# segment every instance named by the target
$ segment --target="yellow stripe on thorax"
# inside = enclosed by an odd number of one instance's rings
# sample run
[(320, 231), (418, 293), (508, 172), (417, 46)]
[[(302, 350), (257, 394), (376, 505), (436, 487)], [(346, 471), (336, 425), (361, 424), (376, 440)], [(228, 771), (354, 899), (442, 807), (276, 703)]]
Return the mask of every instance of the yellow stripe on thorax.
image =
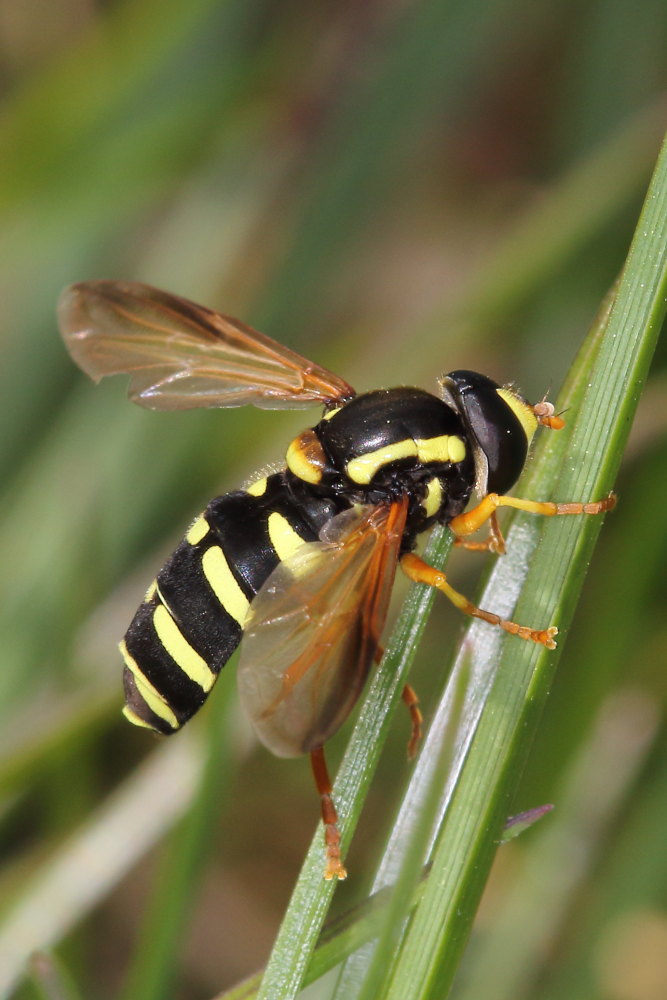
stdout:
[(422, 464), (435, 463), (460, 462), (466, 457), (465, 442), (457, 435), (441, 435), (432, 438), (415, 440), (407, 439), (375, 450), (351, 460), (346, 467), (347, 475), (356, 483), (368, 485), (376, 473), (384, 466), (407, 458), (416, 457)]
[(171, 657), (185, 674), (205, 691), (209, 691), (215, 682), (216, 676), (203, 658), (189, 643), (164, 605), (158, 604), (153, 613), (153, 623), (157, 634), (162, 644)]
[(193, 523), (186, 534), (186, 541), (192, 545), (196, 545), (198, 543), (205, 537), (209, 530), (209, 524), (203, 515), (200, 515)]
[(449, 460), (454, 463), (462, 462), (466, 456), (466, 446), (465, 442), (461, 437), (454, 435), (450, 435), (448, 441)]
[(428, 481), (426, 489), (426, 494), (422, 502), (422, 506), (428, 518), (436, 515), (442, 504), (442, 486), (440, 480), (435, 477)]
[[(150, 710), (174, 729), (179, 727), (178, 719), (164, 698), (143, 673), (136, 661), (129, 653), (124, 640), (119, 643), (119, 648), (127, 667), (133, 675), (138, 691)], [(127, 717), (133, 722), (135, 721), (126, 712)]]
[(269, 516), (267, 524), (270, 541), (280, 560), (283, 561), (293, 554), (305, 542), (292, 527), (286, 517), (278, 512), (273, 511)]
[(420, 439), (416, 441), (418, 459), (425, 464), (432, 463), (460, 462), (465, 456), (465, 445), (462, 439), (455, 435), (442, 435), (427, 439)]
[(431, 438), (416, 440), (417, 452), (417, 456), (422, 463), (438, 462), (443, 463), (449, 461), (449, 435), (442, 435)]
[(417, 444), (410, 438), (390, 445), (384, 446), (352, 460), (347, 464), (346, 473), (353, 482), (363, 485), (368, 485), (377, 471), (384, 466), (397, 461), (417, 455)]
[(233, 575), (223, 552), (219, 546), (214, 546), (206, 550), (202, 558), (202, 568), (207, 580), (220, 603), (227, 612), (242, 627), (249, 608), (249, 602)]

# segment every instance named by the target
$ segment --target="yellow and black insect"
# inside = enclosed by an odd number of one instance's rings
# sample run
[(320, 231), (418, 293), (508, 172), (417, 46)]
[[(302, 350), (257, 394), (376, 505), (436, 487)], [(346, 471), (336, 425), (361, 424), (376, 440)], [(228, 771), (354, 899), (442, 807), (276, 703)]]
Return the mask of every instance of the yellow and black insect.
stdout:
[[(532, 406), (515, 389), (468, 370), (442, 376), (437, 396), (417, 388), (382, 389), (358, 395), (345, 381), (232, 318), (143, 284), (96, 281), (69, 286), (58, 303), (60, 326), (71, 356), (93, 380), (119, 373), (130, 374), (130, 399), (143, 406), (166, 410), (251, 404), (265, 408), (324, 405), (323, 419), (290, 442), (284, 469), (211, 501), (152, 583), (120, 646), (124, 661), (125, 713), (129, 721), (164, 734), (173, 733), (201, 707), (222, 668), (243, 637), (238, 675), (241, 700), (262, 742), (280, 757), (310, 753), (325, 828), (326, 878), (344, 878), (337, 818), (322, 747), (351, 712), (377, 653), (397, 564), (411, 579), (435, 586), (463, 611), (522, 638), (554, 648), (557, 628), (527, 628), (478, 608), (451, 587), (445, 576), (412, 553), (417, 536), (437, 522), (448, 525), (461, 545), (501, 553), (505, 546), (496, 518), (497, 507), (507, 506), (542, 515), (599, 514), (614, 507), (614, 496), (592, 503), (531, 502), (506, 495), (522, 470), (537, 425), (558, 429), (564, 424), (546, 401)], [(414, 691), (408, 685), (402, 694), (413, 716), (412, 751), (420, 736), (421, 716)], [(488, 521), (488, 540), (476, 544), (467, 538)], [(481, 499), (465, 512), (474, 488)]]

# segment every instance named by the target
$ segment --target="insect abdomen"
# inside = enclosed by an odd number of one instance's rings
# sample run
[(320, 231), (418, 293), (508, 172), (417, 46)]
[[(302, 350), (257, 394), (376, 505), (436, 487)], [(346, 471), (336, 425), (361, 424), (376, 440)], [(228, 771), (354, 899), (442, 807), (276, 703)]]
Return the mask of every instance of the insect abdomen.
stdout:
[[(221, 669), (240, 641), (243, 619), (249, 605), (249, 598), (237, 582), (203, 514), (195, 523), (158, 575), (137, 612), (120, 647), (126, 663), (124, 678), (126, 701), (125, 715), (132, 721), (164, 733), (177, 729), (201, 706)], [(205, 531), (205, 536), (199, 539), (192, 535), (194, 530)], [(208, 581), (207, 573), (215, 581), (215, 587)], [(227, 590), (224, 594), (225, 569)]]
[(185, 537), (151, 585), (120, 646), (125, 661), (124, 682), (126, 700), (125, 715), (131, 722), (167, 734), (176, 730), (202, 706), (219, 673), (242, 639), (244, 621), (252, 600), (276, 565), (305, 541), (315, 540), (322, 525), (338, 511), (329, 501), (294, 496), (287, 484), (289, 473), (278, 473), (249, 487), (248, 491), (237, 491), (214, 499), (190, 528)]

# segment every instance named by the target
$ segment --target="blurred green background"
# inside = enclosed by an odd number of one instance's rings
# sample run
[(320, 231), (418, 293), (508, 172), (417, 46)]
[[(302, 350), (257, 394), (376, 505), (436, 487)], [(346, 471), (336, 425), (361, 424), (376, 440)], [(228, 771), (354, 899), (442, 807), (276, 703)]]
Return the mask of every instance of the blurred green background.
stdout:
[[(527, 0), (376, 0), (313, 4), (298, 0), (131, 0), (98, 4), (84, 0), (0, 0), (0, 231), (2, 463), (0, 705), (0, 996), (10, 995), (29, 950), (53, 947), (85, 997), (132, 996), (142, 952), (151, 947), (157, 889), (171, 882), (184, 899), (165, 961), (164, 997), (208, 998), (264, 963), (318, 813), (307, 761), (281, 762), (260, 750), (236, 711), (232, 665), (199, 720), (168, 746), (120, 720), (120, 664), (115, 647), (157, 567), (211, 496), (237, 486), (281, 454), (304, 415), (245, 410), (157, 415), (128, 405), (121, 379), (95, 388), (73, 367), (57, 334), (53, 307), (62, 285), (99, 277), (148, 281), (242, 318), (341, 374), (360, 390), (405, 382), (431, 388), (441, 372), (465, 366), (519, 384), (533, 400), (558, 387), (605, 292), (621, 268), (667, 118), (667, 7), (661, 0), (530, 4)], [(665, 560), (667, 556), (667, 385), (663, 344), (638, 415), (618, 487), (621, 505), (607, 521), (529, 768), (517, 793), (516, 810), (555, 800), (571, 823), (533, 831), (502, 850), (461, 976), (460, 996), (660, 1000), (667, 995), (667, 810)], [(343, 910), (364, 897), (364, 874), (387, 834), (399, 784), (409, 776), (401, 718), (351, 852), (352, 878), (335, 897)], [(462, 628), (454, 612), (439, 603), (414, 673), (427, 718), (434, 668)], [(206, 744), (206, 822), (176, 827), (196, 788)], [(479, 559), (457, 557), (451, 569), (460, 588), (473, 593)], [(512, 967), (511, 946), (546, 913), (544, 932)], [(177, 852), (187, 837), (199, 845), (197, 866), (177, 866)], [(542, 889), (544, 870), (565, 874)], [(36, 986), (23, 984), (17, 996), (34, 997)], [(44, 960), (41, 978), (60, 975)]]

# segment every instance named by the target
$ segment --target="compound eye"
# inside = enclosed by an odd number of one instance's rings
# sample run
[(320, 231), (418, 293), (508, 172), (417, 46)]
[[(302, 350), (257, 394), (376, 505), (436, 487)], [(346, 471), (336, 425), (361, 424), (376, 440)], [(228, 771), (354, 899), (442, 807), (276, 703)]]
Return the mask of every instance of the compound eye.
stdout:
[(482, 493), (495, 492), (501, 494), (506, 493), (517, 480), (523, 468), (532, 436), (537, 426), (537, 421), (530, 405), (510, 387), (500, 387), (492, 380), (481, 374), (462, 370), (450, 373), (442, 379), (443, 398), (461, 417), (472, 442), (477, 472), (477, 489)]

